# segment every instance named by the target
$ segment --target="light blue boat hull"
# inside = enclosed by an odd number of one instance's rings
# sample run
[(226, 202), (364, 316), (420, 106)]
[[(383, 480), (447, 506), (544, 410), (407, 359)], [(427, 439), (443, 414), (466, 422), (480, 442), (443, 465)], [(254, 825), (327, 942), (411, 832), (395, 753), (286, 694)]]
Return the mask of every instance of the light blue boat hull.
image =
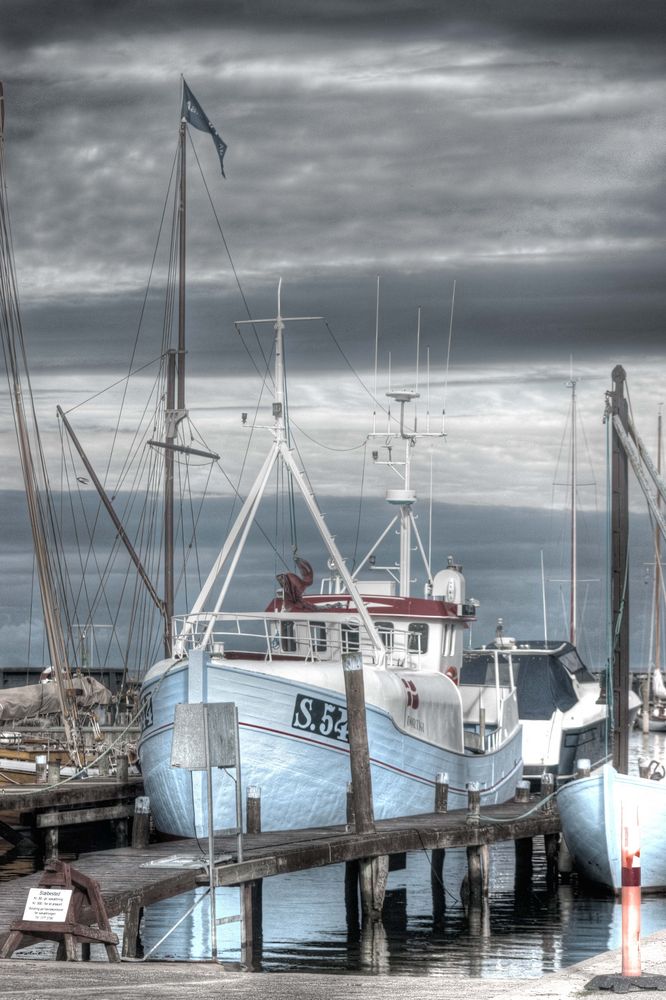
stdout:
[(648, 889), (666, 888), (666, 852), (664, 848), (664, 831), (666, 827), (666, 783), (617, 773), (611, 765), (605, 765), (601, 770), (588, 777), (575, 780), (562, 787), (558, 795), (558, 804), (564, 837), (577, 869), (587, 878), (618, 893), (621, 889), (622, 813), (631, 821), (638, 809), (642, 887)]
[[(235, 702), (238, 708), (243, 803), (248, 785), (261, 787), (262, 829), (287, 829), (346, 823), (346, 787), (350, 780), (349, 743), (293, 729), (292, 722), (297, 693), (344, 705), (344, 696), (280, 677), (204, 660), (204, 680), (201, 700), (212, 702)], [(449, 808), (463, 807), (467, 800), (467, 782), (478, 781), (484, 805), (511, 799), (522, 771), (520, 730), (498, 750), (484, 754), (455, 753), (398, 730), (388, 713), (369, 706), (367, 716), (375, 818), (433, 812), (436, 776), (440, 771), (449, 774)], [(165, 834), (205, 837), (208, 830), (206, 772), (170, 767), (175, 705), (188, 701), (188, 661), (144, 683), (141, 699), (150, 706), (140, 745), (141, 768), (156, 827)], [(214, 826), (217, 831), (235, 826), (235, 786), (231, 772), (213, 769)]]

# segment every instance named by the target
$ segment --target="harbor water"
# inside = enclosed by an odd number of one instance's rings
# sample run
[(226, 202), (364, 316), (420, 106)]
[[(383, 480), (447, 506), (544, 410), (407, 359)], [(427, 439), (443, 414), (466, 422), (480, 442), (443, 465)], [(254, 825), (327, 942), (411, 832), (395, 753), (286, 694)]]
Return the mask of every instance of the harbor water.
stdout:
[[(547, 891), (545, 858), (540, 837), (536, 839), (531, 880), (516, 879), (513, 843), (501, 844), (490, 849), (490, 896), (488, 909), (481, 915), (467, 913), (460, 891), (466, 871), (466, 851), (460, 849), (447, 851), (444, 866), (446, 906), (442, 920), (433, 919), (430, 854), (424, 851), (407, 856), (407, 869), (390, 873), (382, 928), (369, 939), (346, 914), (343, 864), (263, 880), (263, 936), (255, 967), (267, 972), (391, 973), (435, 976), (439, 974), (494, 978), (543, 976), (620, 945), (621, 909), (619, 902), (573, 877), (552, 891)], [(204, 889), (154, 905), (145, 911), (141, 932), (144, 953), (155, 946), (178, 921), (182, 921), (151, 954), (151, 959), (205, 960), (211, 955), (208, 901)], [(666, 761), (666, 735), (633, 733), (630, 770), (635, 770), (640, 756)], [(642, 936), (666, 928), (666, 896), (644, 896), (642, 907)], [(221, 924), (218, 933), (218, 955), (221, 961), (233, 963), (240, 961), (239, 923)], [(231, 917), (240, 912), (239, 890), (219, 889), (216, 898), (217, 917)], [(30, 871), (31, 859), (17, 859), (2, 868), (3, 879)], [(200, 898), (198, 905), (182, 920), (183, 915)], [(87, 843), (79, 849), (107, 846)]]

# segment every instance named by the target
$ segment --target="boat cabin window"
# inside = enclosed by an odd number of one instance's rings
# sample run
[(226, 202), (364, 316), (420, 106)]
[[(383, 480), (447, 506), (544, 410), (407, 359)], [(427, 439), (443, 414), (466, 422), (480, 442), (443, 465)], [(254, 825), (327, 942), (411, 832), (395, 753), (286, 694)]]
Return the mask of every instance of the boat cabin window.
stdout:
[(409, 624), (408, 631), (408, 647), (409, 651), (423, 653), (427, 652), (428, 644), (428, 625), (425, 623), (416, 623)]
[(394, 626), (393, 622), (387, 621), (377, 621), (376, 624), (377, 631), (385, 648), (391, 650), (394, 648)]
[(280, 621), (280, 628), (281, 650), (284, 652), (295, 652), (297, 647), (295, 636), (294, 623), (293, 621)]
[[(495, 686), (495, 658), (493, 654), (483, 652), (465, 651), (463, 655), (463, 665), (460, 677), (460, 685), (472, 685)], [(500, 654), (498, 658), (498, 674), (500, 686), (510, 688), (512, 685), (509, 659), (506, 654)]]
[(360, 633), (357, 625), (343, 623), (341, 627), (342, 647), (342, 653), (358, 652), (360, 648)]
[(327, 648), (327, 632), (325, 622), (310, 622), (310, 634), (312, 649), (315, 652), (325, 652)]

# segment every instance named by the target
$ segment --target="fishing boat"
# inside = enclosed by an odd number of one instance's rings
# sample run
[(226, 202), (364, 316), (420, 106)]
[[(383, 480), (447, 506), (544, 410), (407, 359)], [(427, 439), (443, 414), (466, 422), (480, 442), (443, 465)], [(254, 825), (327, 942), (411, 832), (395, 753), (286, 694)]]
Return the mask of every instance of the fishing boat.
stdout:
[[(559, 790), (558, 808), (566, 842), (578, 871), (588, 879), (618, 893), (622, 888), (621, 853), (623, 814), (626, 822), (631, 822), (637, 814), (640, 834), (641, 885), (644, 890), (666, 889), (666, 854), (663, 849), (663, 833), (666, 822), (666, 781), (618, 773), (610, 763), (598, 772), (571, 782)], [(655, 768), (653, 774), (663, 776), (663, 768)]]
[[(481, 684), (460, 686), (464, 633), (476, 616), (475, 603), (466, 599), (464, 574), (451, 557), (447, 566), (433, 574), (412, 513), (417, 497), (411, 478), (412, 453), (421, 437), (442, 437), (442, 432), (418, 429), (412, 409), (420, 394), (414, 386), (388, 390), (386, 429), (372, 431), (375, 462), (386, 447), (386, 465), (400, 476), (400, 488), (387, 490), (386, 498), (394, 514), (364, 558), (352, 573), (323, 517), (313, 491), (292, 446), (284, 358), (285, 333), (298, 321), (319, 322), (320, 317), (284, 317), (280, 282), (275, 317), (250, 321), (256, 330), (263, 322), (273, 327), (273, 398), (269, 411), (270, 448), (196, 600), (184, 616), (167, 615), (166, 657), (148, 670), (141, 687), (142, 729), (139, 749), (142, 772), (156, 826), (163, 833), (187, 836), (203, 834), (208, 829), (207, 773), (170, 766), (175, 707), (182, 703), (235, 703), (238, 714), (242, 788), (261, 787), (263, 828), (281, 829), (345, 823), (350, 764), (343, 664), (350, 656), (363, 670), (374, 810), (378, 818), (432, 811), (437, 774), (447, 773), (451, 806), (463, 805), (470, 782), (479, 784), (482, 804), (510, 799), (522, 774), (521, 737), (513, 678), (509, 669)], [(257, 605), (229, 611), (230, 587), (275, 470), (301, 500), (303, 512), (313, 523), (330, 570), (317, 589), (311, 563), (294, 551), (294, 570), (253, 579)], [(226, 770), (213, 769), (214, 829), (228, 828), (235, 815), (235, 786)], [(375, 558), (380, 547), (398, 525), (399, 557), (380, 580)], [(411, 560), (415, 542), (426, 570), (424, 596), (413, 596)], [(191, 123), (192, 94), (186, 90), (181, 119), (182, 158), (186, 123)], [(178, 197), (185, 204), (183, 168)], [(184, 363), (185, 351), (178, 350), (178, 364)], [(182, 255), (179, 288), (184, 287)]]
[(523, 731), (524, 777), (537, 786), (544, 772), (554, 775), (558, 783), (570, 780), (574, 774), (576, 760), (581, 757), (589, 759), (594, 770), (610, 759), (608, 740), (608, 708), (599, 683), (582, 661), (576, 648), (568, 641), (518, 640), (504, 635), (501, 623), (495, 641), (480, 648), (464, 652), (461, 684), (476, 683), (496, 670), (511, 669), (515, 680), (519, 715)]

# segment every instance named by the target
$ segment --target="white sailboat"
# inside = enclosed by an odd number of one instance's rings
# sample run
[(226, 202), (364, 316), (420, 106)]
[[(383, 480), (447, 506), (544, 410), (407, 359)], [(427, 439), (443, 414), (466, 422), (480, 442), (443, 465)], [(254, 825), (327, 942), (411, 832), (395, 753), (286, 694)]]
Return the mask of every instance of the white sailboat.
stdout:
[[(503, 623), (500, 618), (495, 640), (479, 649), (465, 651), (462, 681), (478, 679), (497, 663), (510, 665), (516, 682), (519, 715), (523, 730), (524, 775), (537, 786), (543, 773), (553, 774), (559, 784), (573, 777), (576, 758), (583, 757), (589, 759), (594, 770), (610, 759), (609, 736), (609, 710), (599, 682), (583, 662), (576, 646), (578, 638), (578, 484), (577, 419), (577, 382), (572, 373), (566, 385), (571, 391), (568, 465), (569, 562), (568, 593), (568, 636), (566, 640), (548, 638), (544, 588), (544, 640), (517, 639), (504, 634)], [(639, 701), (634, 694), (631, 708), (637, 712)]]

